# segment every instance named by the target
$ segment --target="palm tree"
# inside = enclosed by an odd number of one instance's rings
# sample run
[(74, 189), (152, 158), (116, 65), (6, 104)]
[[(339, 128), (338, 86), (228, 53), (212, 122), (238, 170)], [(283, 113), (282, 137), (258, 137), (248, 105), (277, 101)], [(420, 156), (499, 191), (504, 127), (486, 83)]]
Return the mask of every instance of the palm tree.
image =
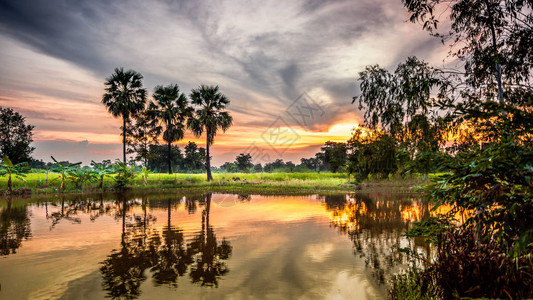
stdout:
[(184, 138), (186, 123), (187, 119), (191, 117), (193, 110), (189, 105), (188, 101), (185, 94), (181, 93), (177, 84), (172, 84), (165, 87), (161, 86), (156, 86), (153, 96), (155, 101), (151, 102), (149, 109), (165, 124), (165, 130), (163, 133), (163, 138), (168, 144), (168, 173), (172, 175), (171, 156), (171, 146), (172, 142), (178, 141)]
[(122, 131), (123, 139), (123, 161), (126, 162), (126, 135), (127, 123), (131, 116), (132, 116), (143, 110), (146, 102), (146, 89), (143, 88), (142, 81), (143, 76), (135, 71), (131, 70), (126, 71), (122, 68), (115, 68), (114, 72), (110, 77), (106, 78), (105, 87), (106, 92), (102, 98), (102, 103), (106, 106), (108, 111), (115, 117), (122, 117), (123, 121)]
[(202, 85), (197, 89), (193, 89), (191, 92), (190, 97), (193, 104), (197, 106), (193, 117), (188, 120), (188, 126), (198, 138), (205, 130), (206, 134), (206, 162), (207, 180), (209, 181), (213, 180), (210, 165), (210, 147), (213, 143), (218, 130), (222, 130), (224, 133), (232, 124), (232, 118), (226, 110), (225, 112), (226, 107), (230, 102), (224, 95), (219, 92), (218, 86), (210, 86)]

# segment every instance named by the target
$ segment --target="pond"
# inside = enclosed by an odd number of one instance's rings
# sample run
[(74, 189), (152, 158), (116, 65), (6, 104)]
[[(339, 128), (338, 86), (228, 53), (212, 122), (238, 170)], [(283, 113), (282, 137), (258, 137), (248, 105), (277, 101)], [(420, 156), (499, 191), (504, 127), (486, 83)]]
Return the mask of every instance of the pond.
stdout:
[(208, 194), (131, 194), (76, 196), (53, 196), (49, 198), (0, 200), (0, 299), (101, 299), (105, 297), (135, 299), (164, 299), (178, 296), (188, 299), (252, 298), (263, 299), (381, 299), (386, 297), (390, 277), (406, 266), (407, 259), (400, 248), (409, 247), (422, 253), (429, 252), (424, 243), (407, 239), (401, 235), (412, 223), (430, 215), (430, 207), (414, 196), (383, 194), (345, 194), (290, 196)]

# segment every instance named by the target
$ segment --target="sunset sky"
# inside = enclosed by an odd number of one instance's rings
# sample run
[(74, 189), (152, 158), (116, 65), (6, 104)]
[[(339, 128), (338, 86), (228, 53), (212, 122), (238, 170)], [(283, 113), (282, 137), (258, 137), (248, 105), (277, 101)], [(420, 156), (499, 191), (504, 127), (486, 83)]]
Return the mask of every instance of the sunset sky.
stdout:
[[(112, 117), (101, 103), (105, 79), (117, 67), (136, 70), (144, 76), (144, 84), (151, 94), (156, 85), (175, 83), (186, 93), (201, 84), (216, 85), (232, 101), (229, 107), (235, 123), (227, 133), (217, 135), (212, 153), (215, 166), (232, 159), (240, 152), (251, 152), (258, 163), (279, 158), (296, 162), (302, 157), (311, 157), (327, 140), (346, 141), (353, 127), (361, 122), (362, 113), (351, 103), (352, 97), (358, 94), (357, 74), (366, 65), (377, 64), (390, 69), (413, 54), (435, 65), (441, 65), (448, 49), (414, 24), (407, 22), (407, 14), (400, 0), (308, 1), (183, 1), (161, 0), (154, 1), (54, 0), (0, 0), (0, 106), (13, 108), (25, 116), (28, 123), (35, 125), (34, 136), (35, 157), (49, 162), (51, 155), (61, 160), (90, 162), (121, 157), (120, 120)], [(197, 140), (189, 133), (179, 145), (191, 140), (203, 145), (205, 136)]]

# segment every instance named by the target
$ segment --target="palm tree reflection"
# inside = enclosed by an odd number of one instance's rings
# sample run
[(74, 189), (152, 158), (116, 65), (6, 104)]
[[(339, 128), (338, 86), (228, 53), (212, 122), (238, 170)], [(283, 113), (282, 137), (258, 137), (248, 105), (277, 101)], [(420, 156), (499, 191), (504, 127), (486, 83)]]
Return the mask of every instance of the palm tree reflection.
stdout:
[[(228, 269), (224, 261), (229, 258), (232, 249), (228, 241), (217, 242), (215, 233), (209, 221), (211, 194), (207, 194), (198, 201), (204, 208), (202, 215), (202, 231), (188, 244), (181, 228), (172, 225), (172, 203), (177, 201), (170, 199), (166, 199), (167, 221), (161, 232), (153, 228), (155, 219), (152, 215), (147, 213), (146, 207), (147, 199), (143, 198), (142, 204), (143, 216), (136, 216), (130, 209), (126, 200), (122, 200), (122, 208), (119, 214), (122, 218), (121, 250), (114, 250), (102, 264), (101, 271), (104, 282), (104, 287), (110, 297), (132, 299), (137, 298), (140, 294), (140, 287), (150, 274), (155, 285), (167, 285), (173, 287), (178, 287), (178, 278), (188, 273), (193, 283), (198, 282), (206, 286), (217, 286), (219, 277), (227, 273)], [(188, 200), (187, 207), (191, 207), (191, 199)], [(130, 216), (132, 221), (127, 223), (128, 216)]]
[(202, 228), (200, 232), (189, 245), (188, 251), (194, 258), (191, 266), (190, 277), (194, 283), (201, 283), (202, 286), (218, 286), (218, 279), (229, 271), (224, 261), (228, 259), (232, 251), (232, 247), (224, 238), (219, 245), (213, 229), (209, 222), (210, 210), (212, 194), (207, 194), (206, 197), (205, 209), (202, 213)]

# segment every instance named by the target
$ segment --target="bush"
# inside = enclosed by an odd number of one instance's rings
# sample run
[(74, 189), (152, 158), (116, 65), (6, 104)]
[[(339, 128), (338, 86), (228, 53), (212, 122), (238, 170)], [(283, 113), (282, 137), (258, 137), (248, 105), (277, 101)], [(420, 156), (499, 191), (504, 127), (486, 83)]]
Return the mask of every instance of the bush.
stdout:
[[(486, 242), (478, 242), (474, 230), (468, 229), (445, 233), (439, 236), (436, 261), (429, 266), (421, 277), (421, 289), (424, 293), (444, 299), (464, 297), (481, 298), (479, 297), (521, 299), (533, 297), (533, 262), (530, 255), (513, 258), (493, 240)], [(433, 286), (437, 287), (436, 293)]]
[(135, 177), (135, 173), (133, 169), (128, 167), (126, 163), (117, 163), (115, 167), (116, 175), (114, 178), (115, 184), (115, 188), (119, 190), (125, 190), (129, 188), (133, 183)]

